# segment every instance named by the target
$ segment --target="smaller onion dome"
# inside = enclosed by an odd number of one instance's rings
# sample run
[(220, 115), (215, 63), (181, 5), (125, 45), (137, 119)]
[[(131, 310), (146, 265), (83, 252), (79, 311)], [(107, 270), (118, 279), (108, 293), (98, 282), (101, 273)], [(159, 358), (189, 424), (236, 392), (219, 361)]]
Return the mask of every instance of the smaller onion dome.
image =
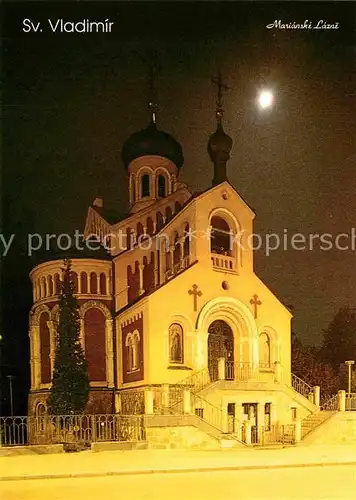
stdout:
[(229, 158), (233, 143), (232, 138), (225, 133), (221, 124), (222, 123), (218, 123), (216, 132), (211, 135), (208, 142), (208, 152), (211, 160), (214, 164), (218, 162), (227, 162)]
[(184, 159), (181, 145), (175, 140), (173, 136), (163, 131), (159, 130), (154, 122), (151, 122), (146, 128), (138, 132), (132, 134), (124, 143), (121, 156), (126, 169), (131, 162), (137, 158), (148, 155), (156, 155), (166, 158), (171, 161), (180, 169), (183, 165)]

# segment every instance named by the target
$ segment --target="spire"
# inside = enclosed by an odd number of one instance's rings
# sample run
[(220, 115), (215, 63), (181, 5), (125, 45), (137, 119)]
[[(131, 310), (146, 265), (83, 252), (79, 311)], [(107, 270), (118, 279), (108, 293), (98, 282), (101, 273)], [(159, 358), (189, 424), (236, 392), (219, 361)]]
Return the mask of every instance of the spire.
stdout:
[(149, 98), (148, 107), (150, 111), (150, 123), (156, 125), (158, 104), (157, 103), (157, 80), (158, 74), (161, 68), (158, 61), (158, 57), (156, 53), (152, 53), (149, 57), (147, 62), (149, 67), (148, 76), (148, 86)]
[(216, 110), (216, 114), (217, 124), (221, 126), (222, 119), (224, 114), (223, 105), (223, 90), (229, 90), (229, 87), (225, 84), (224, 84), (222, 80), (221, 69), (220, 67), (219, 69), (217, 78), (213, 79), (212, 80), (213, 85), (217, 85), (217, 99), (216, 103), (217, 107)]
[(220, 69), (217, 78), (213, 79), (212, 83), (217, 86), (216, 116), (217, 124), (217, 129), (215, 133), (210, 136), (208, 144), (208, 151), (210, 158), (214, 165), (214, 172), (213, 185), (216, 185), (227, 180), (226, 164), (230, 156), (230, 152), (232, 147), (232, 139), (223, 131), (222, 120), (224, 114), (223, 105), (223, 90), (228, 90), (227, 85), (223, 83)]

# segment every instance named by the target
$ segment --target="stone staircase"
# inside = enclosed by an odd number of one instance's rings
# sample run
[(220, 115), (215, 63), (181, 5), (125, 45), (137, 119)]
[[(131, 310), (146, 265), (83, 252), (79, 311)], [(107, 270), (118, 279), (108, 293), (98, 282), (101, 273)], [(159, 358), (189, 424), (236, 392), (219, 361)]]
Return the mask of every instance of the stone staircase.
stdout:
[(302, 440), (308, 435), (332, 416), (335, 413), (332, 411), (319, 411), (309, 415), (309, 416), (302, 420), (301, 429), (301, 436)]

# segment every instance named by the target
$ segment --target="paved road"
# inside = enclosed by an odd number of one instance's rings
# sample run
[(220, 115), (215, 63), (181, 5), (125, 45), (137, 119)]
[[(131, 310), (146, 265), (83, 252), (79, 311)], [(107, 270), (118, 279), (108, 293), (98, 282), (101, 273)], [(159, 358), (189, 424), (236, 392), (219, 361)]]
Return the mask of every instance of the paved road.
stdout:
[(0, 483), (0, 500), (100, 500), (104, 498), (135, 500), (226, 500), (230, 499), (289, 500), (343, 499), (352, 500), (356, 497), (356, 466), (352, 465), (338, 466), (301, 467), (286, 469), (254, 470), (245, 470), (225, 472), (158, 474), (85, 478), (6, 481)]

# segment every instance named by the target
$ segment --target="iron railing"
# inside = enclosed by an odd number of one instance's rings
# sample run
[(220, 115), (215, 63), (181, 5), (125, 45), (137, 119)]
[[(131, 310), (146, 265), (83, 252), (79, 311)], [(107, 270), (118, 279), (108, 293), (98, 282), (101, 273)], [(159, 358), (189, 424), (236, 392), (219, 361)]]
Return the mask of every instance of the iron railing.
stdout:
[(308, 399), (310, 394), (313, 394), (313, 389), (310, 385), (300, 378), (294, 374), (292, 372), (291, 376), (292, 388), (297, 392)]
[(321, 410), (328, 411), (337, 411), (338, 409), (338, 394), (335, 394), (325, 401), (320, 407)]
[[(255, 426), (251, 428), (251, 443), (255, 445), (262, 446), (272, 444), (295, 444), (295, 424), (290, 424), (288, 425), (282, 425), (260, 426)], [(246, 440), (246, 436), (244, 436), (244, 440)]]
[(141, 441), (145, 439), (144, 422), (142, 415), (131, 415), (107, 414), (105, 415), (67, 415), (61, 416), (47, 415), (40, 417), (0, 417), (0, 442), (2, 446), (11, 446), (31, 444), (84, 443), (111, 441)]
[(225, 364), (225, 380), (246, 381), (252, 379), (258, 380), (264, 376), (260, 373), (266, 371), (270, 372), (274, 372), (274, 365), (269, 363), (238, 362), (231, 361), (227, 361)]
[(192, 395), (192, 407), (195, 414), (204, 421), (217, 429), (222, 432), (224, 432), (225, 421), (227, 423), (227, 412), (216, 406), (212, 404), (208, 401), (201, 397), (197, 395)]

